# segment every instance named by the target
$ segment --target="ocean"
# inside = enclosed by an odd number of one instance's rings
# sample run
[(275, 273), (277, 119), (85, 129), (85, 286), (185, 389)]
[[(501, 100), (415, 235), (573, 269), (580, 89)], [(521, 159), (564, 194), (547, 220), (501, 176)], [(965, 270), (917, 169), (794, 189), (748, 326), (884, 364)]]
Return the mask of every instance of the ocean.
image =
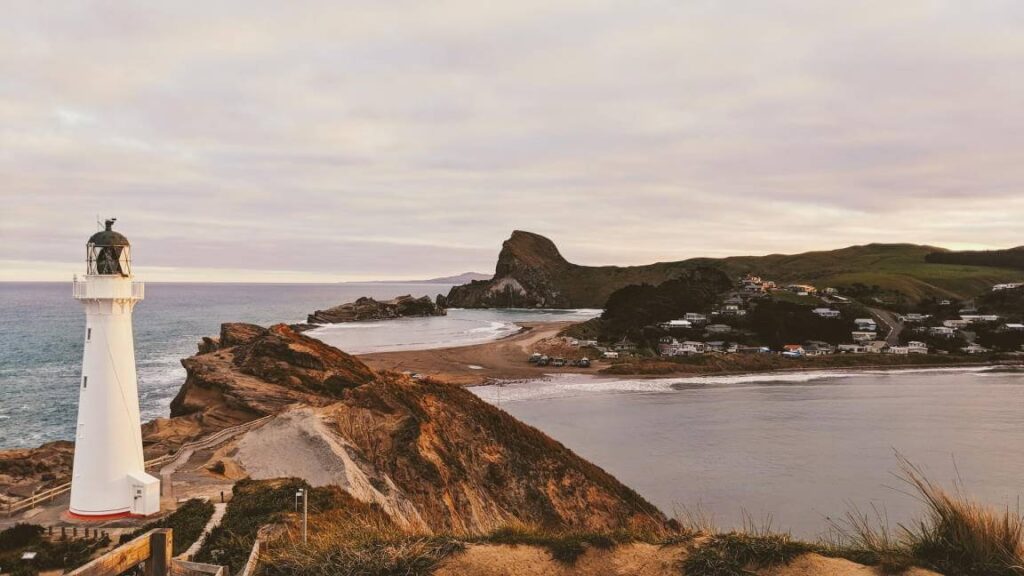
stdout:
[(910, 521), (924, 510), (898, 475), (897, 451), (925, 471), (931, 480), (950, 489), (960, 480), (967, 494), (993, 506), (1019, 509), (1019, 499), (1024, 493), (1024, 424), (1024, 372), (997, 368), (989, 369), (836, 372), (640, 380), (595, 378), (582, 375), (562, 375), (543, 381), (471, 388), (481, 397), (552, 436), (583, 457), (605, 469), (669, 514), (690, 511), (712, 516), (721, 528), (741, 527), (745, 516), (808, 539), (822, 535), (851, 508), (887, 519), (890, 528)]
[[(447, 294), (451, 286), (438, 284), (372, 283), (321, 284), (203, 284), (146, 283), (146, 298), (134, 308), (134, 329), (142, 421), (169, 415), (169, 405), (186, 377), (179, 360), (193, 354), (202, 336), (217, 336), (221, 322), (248, 322), (262, 325), (303, 322), (308, 313), (366, 296), (383, 299), (410, 293), (415, 296)], [(0, 283), (0, 398), (0, 449), (35, 446), (48, 441), (72, 438), (75, 424), (85, 320), (83, 307), (71, 297), (71, 283)], [(514, 333), (516, 320), (585, 319), (597, 311), (473, 310), (450, 310), (448, 316), (328, 326), (306, 333), (351, 353), (438, 347), (477, 343)]]

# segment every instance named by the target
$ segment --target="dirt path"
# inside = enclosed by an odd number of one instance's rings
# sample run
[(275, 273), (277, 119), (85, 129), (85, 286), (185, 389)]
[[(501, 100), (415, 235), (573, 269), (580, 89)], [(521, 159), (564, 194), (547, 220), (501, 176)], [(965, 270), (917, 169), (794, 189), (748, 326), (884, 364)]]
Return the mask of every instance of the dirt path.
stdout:
[(546, 374), (563, 372), (596, 373), (601, 366), (596, 365), (588, 369), (568, 367), (537, 367), (527, 362), (532, 346), (543, 339), (555, 336), (573, 322), (535, 322), (519, 324), (524, 330), (508, 338), (476, 345), (426, 350), (375, 353), (360, 355), (359, 358), (375, 370), (408, 371), (463, 385), (476, 385), (492, 380), (534, 379), (542, 377)]

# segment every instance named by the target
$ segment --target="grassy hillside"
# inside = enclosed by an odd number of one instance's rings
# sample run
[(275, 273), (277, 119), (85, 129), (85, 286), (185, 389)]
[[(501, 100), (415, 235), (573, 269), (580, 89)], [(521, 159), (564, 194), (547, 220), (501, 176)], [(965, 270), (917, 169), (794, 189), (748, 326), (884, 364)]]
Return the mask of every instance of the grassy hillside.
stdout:
[(773, 255), (758, 257), (733, 257), (722, 259), (697, 259), (720, 268), (736, 278), (750, 272), (781, 282), (808, 282), (820, 287), (850, 288), (859, 284), (870, 288), (876, 286), (883, 291), (899, 292), (914, 301), (930, 296), (945, 298), (965, 298), (985, 293), (993, 284), (1024, 280), (1024, 271), (997, 267), (962, 264), (929, 263), (926, 259), (932, 254), (941, 253), (941, 249), (927, 246), (908, 244), (870, 244), (829, 251), (810, 252), (794, 255)]
[(968, 262), (939, 263), (935, 260), (948, 251), (935, 247), (909, 244), (874, 244), (790, 255), (742, 256), (717, 259), (701, 258), (628, 267), (607, 266), (593, 267), (571, 263), (563, 258), (552, 240), (529, 232), (517, 231), (503, 245), (493, 279), (455, 287), (448, 296), (451, 305), (461, 307), (603, 307), (612, 293), (626, 286), (645, 284), (655, 285), (678, 277), (686, 271), (701, 267), (717, 268), (735, 280), (750, 273), (783, 283), (799, 282), (844, 289), (858, 296), (884, 296), (894, 300), (918, 301), (926, 297), (964, 299), (985, 293), (993, 284), (1024, 280), (1024, 270), (986, 265), (997, 260), (976, 258)]

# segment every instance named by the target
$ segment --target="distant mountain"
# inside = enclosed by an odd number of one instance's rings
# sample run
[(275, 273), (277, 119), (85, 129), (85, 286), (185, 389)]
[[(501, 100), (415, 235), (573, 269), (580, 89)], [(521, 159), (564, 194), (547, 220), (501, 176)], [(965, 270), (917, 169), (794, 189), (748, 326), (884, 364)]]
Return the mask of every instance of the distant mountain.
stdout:
[(545, 307), (560, 308), (603, 307), (611, 292), (632, 284), (659, 284), (698, 267), (717, 268), (735, 280), (749, 273), (784, 283), (803, 283), (861, 291), (897, 293), (912, 301), (927, 297), (964, 298), (982, 293), (994, 284), (1024, 280), (1024, 272), (1001, 267), (930, 263), (926, 259), (931, 254), (947, 252), (940, 248), (909, 244), (874, 244), (792, 255), (744, 256), (721, 258), (701, 258), (628, 267), (608, 266), (593, 267), (574, 264), (564, 259), (553, 242), (546, 237), (523, 231), (515, 231), (503, 244), (493, 278), (453, 287), (448, 296), (449, 305), (455, 307)]
[[(462, 284), (477, 281), (491, 279), (493, 275), (473, 272), (466, 272), (461, 274), (450, 276), (427, 279), (411, 280), (403, 280), (375, 281), (371, 283), (388, 284)], [(364, 284), (369, 282), (343, 282), (346, 284)]]

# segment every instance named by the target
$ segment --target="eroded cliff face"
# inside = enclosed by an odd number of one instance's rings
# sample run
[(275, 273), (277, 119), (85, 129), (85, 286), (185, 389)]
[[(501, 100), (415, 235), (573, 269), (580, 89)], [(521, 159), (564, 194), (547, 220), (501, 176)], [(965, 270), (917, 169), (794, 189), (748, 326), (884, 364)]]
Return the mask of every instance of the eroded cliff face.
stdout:
[[(299, 476), (319, 485), (338, 485), (360, 500), (382, 506), (398, 523), (426, 530), (478, 533), (516, 521), (558, 528), (611, 529), (628, 526), (661, 527), (667, 521), (660, 511), (609, 475), (535, 429), (488, 404), (464, 388), (387, 373), (374, 373), (357, 359), (280, 325), (263, 332), (247, 326), (244, 337), (238, 337), (241, 327), (228, 327), (219, 341), (234, 344), (204, 352), (184, 361), (190, 377), (175, 403), (175, 414), (223, 424), (226, 418), (253, 417), (271, 412), (279, 415), (269, 423), (248, 433), (238, 442), (237, 464), (255, 478)], [(341, 387), (323, 385), (339, 377), (347, 383)]]

